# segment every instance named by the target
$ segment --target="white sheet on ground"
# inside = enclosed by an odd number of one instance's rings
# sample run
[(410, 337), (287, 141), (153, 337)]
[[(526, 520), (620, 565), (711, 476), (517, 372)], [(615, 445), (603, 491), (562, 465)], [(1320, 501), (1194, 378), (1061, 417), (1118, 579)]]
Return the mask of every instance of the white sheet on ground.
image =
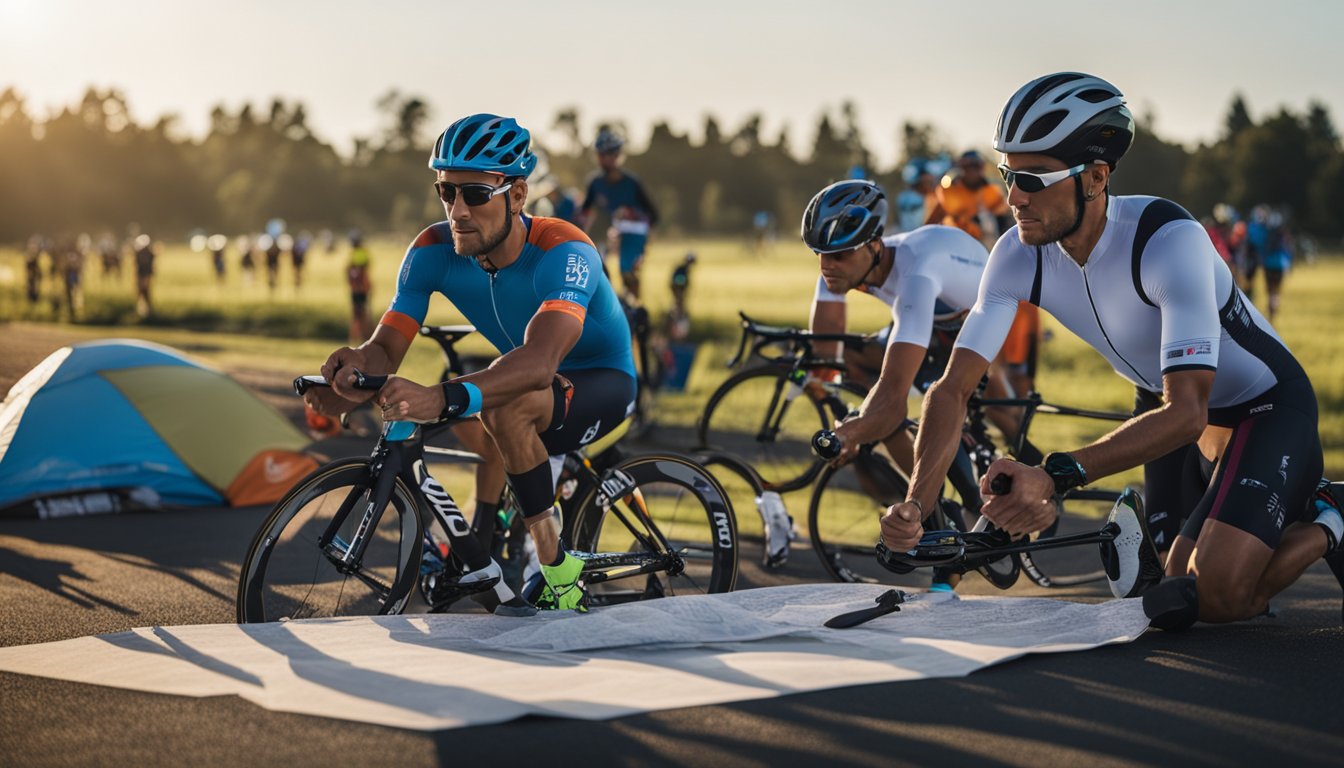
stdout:
[(237, 695), (267, 709), (422, 730), (433, 730), (500, 722), (531, 714), (587, 719), (603, 719), (654, 710), (748, 700), (849, 685), (956, 676), (1027, 654), (1080, 650), (1136, 639), (1148, 625), (1138, 600), (1083, 604), (1043, 598), (959, 598), (949, 593), (911, 593), (900, 611), (848, 630), (827, 630), (821, 624), (838, 613), (869, 607), (886, 588), (867, 585), (797, 585), (706, 596), (680, 597), (607, 608), (580, 615), (565, 612), (526, 619), (460, 614), (291, 621), (261, 625), (214, 625), (159, 627), (0, 650), (0, 670), (141, 691), (191, 696)]

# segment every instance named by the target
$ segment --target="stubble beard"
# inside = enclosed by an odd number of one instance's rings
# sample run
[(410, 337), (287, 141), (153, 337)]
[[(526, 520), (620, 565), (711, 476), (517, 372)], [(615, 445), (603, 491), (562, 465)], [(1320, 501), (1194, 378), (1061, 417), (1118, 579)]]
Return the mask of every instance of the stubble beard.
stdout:
[(500, 246), (508, 236), (509, 231), (508, 222), (502, 225), (494, 232), (490, 233), (480, 232), (480, 245), (473, 246), (466, 244), (456, 232), (453, 233), (454, 248), (459, 255), (479, 258), (490, 253)]

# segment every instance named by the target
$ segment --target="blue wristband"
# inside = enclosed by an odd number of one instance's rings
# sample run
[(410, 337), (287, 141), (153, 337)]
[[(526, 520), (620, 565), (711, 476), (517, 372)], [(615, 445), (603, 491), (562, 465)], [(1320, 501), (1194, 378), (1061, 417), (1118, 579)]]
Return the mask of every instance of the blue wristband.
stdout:
[(477, 386), (471, 383), (463, 382), (462, 385), (468, 393), (468, 405), (461, 415), (463, 417), (475, 415), (480, 412), (483, 401), (482, 393)]
[(443, 390), (445, 403), (444, 408), (440, 415), (440, 419), (469, 417), (480, 412), (483, 400), (482, 395), (478, 387), (473, 384), (464, 382), (446, 382), (441, 385)]

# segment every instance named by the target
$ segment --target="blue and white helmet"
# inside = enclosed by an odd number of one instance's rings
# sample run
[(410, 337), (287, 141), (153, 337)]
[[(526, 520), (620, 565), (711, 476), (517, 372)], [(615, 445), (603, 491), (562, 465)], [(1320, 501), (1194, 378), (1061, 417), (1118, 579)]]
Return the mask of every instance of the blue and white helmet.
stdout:
[(853, 249), (883, 235), (888, 213), (888, 205), (883, 189), (873, 182), (866, 180), (845, 180), (829, 185), (818, 193), (808, 204), (801, 223), (801, 235), (805, 244), (816, 253), (834, 253)]
[(1002, 153), (1038, 153), (1057, 158), (1070, 166), (1098, 161), (1114, 166), (1130, 147), (1134, 137), (1134, 119), (1117, 87), (1100, 78), (1077, 72), (1061, 72), (1038, 78), (1021, 87), (1005, 104), (998, 122), (993, 147)]
[(450, 125), (437, 139), (428, 165), (432, 170), (453, 171), (470, 171), (499, 174), (508, 177), (529, 177), (539, 161), (531, 148), (531, 134), (511, 118), (481, 113), (462, 118)]

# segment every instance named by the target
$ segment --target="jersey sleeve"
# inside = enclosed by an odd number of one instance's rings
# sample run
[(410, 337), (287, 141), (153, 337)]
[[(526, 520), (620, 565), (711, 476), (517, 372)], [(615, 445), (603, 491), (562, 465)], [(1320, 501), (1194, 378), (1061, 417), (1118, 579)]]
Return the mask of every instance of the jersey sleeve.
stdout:
[(932, 334), (936, 300), (942, 289), (931, 276), (920, 274), (911, 274), (902, 278), (899, 295), (892, 306), (893, 326), (888, 343), (904, 342), (927, 348)]
[(1155, 234), (1145, 247), (1140, 268), (1141, 284), (1147, 297), (1161, 311), (1161, 369), (1163, 374), (1184, 370), (1216, 370), (1222, 329), (1219, 319), (1219, 306), (1215, 288), (1215, 263), (1219, 258), (1203, 228), (1195, 221), (1180, 220), (1171, 223)]
[(987, 360), (993, 360), (1002, 346), (1012, 325), (1020, 301), (1028, 300), (1030, 296), (1030, 283), (1035, 273), (1035, 252), (1019, 245), (1015, 227), (1000, 238), (991, 253), (979, 286), (976, 302), (967, 317), (953, 348), (967, 348)]
[(814, 295), (814, 302), (846, 302), (846, 296), (843, 294), (837, 294), (832, 292), (826, 287), (824, 279), (819, 277)]
[(597, 289), (601, 271), (600, 258), (592, 244), (579, 240), (572, 240), (555, 245), (544, 254), (534, 279), (535, 289), (542, 302), (538, 312), (559, 311), (574, 317), (581, 322), (585, 320), (588, 306)]
[(437, 287), (438, 280), (444, 277), (442, 258), (436, 258), (430, 248), (413, 246), (407, 250), (399, 271), (396, 291), (389, 307), (380, 321), (380, 325), (390, 326), (409, 340), (414, 340), (427, 314), (430, 298)]

